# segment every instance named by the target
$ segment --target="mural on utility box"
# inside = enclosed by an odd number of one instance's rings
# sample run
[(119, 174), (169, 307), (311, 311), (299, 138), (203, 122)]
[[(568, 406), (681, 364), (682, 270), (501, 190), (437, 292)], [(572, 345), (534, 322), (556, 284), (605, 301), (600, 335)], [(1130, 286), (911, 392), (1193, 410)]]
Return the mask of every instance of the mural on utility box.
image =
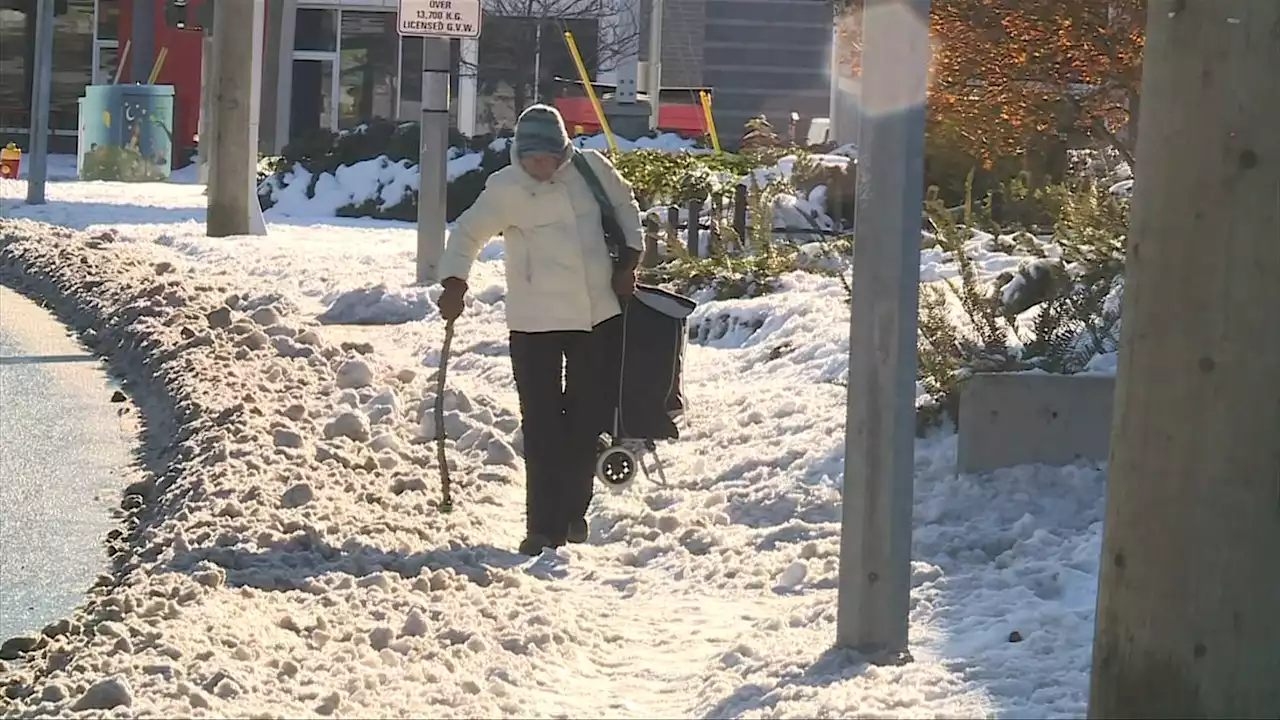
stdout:
[(86, 87), (86, 94), (82, 101), (82, 163), (79, 175), (82, 180), (108, 180), (132, 182), (163, 181), (170, 177), (172, 152), (173, 86), (106, 85)]

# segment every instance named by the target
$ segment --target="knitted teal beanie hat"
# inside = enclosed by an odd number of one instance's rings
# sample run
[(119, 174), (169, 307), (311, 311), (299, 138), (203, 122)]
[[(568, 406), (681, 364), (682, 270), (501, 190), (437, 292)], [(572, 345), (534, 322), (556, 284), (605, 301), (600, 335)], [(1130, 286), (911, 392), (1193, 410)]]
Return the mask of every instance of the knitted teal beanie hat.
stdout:
[(517, 156), (523, 157), (535, 153), (562, 154), (571, 144), (561, 114), (553, 107), (542, 104), (535, 104), (523, 111), (517, 120), (514, 139)]

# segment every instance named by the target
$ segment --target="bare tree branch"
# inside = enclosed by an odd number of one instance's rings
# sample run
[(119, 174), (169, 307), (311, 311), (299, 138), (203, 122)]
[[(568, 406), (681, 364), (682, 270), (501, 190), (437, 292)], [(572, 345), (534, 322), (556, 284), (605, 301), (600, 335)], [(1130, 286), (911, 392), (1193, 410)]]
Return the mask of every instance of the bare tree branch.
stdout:
[[(598, 24), (597, 44), (584, 48), (579, 37), (579, 49), (587, 65), (611, 70), (621, 59), (637, 53), (640, 46), (639, 0), (484, 0), (485, 19), (491, 21), (497, 18), (525, 18), (533, 29), (538, 21), (554, 23), (559, 26), (554, 38), (543, 37), (543, 42), (564, 43), (562, 33), (567, 20), (595, 20)], [(504, 43), (497, 52), (520, 60), (516, 65), (527, 65), (531, 70), (535, 49), (530, 43)], [(478, 64), (462, 60), (459, 68), (465, 75), (478, 72)], [(493, 51), (495, 46), (486, 44), (485, 49)]]
[(532, 100), (549, 101), (559, 93), (553, 78), (560, 76), (577, 78), (578, 73), (567, 47), (564, 31), (571, 30), (584, 64), (591, 75), (616, 68), (620, 61), (638, 52), (640, 39), (639, 0), (484, 0), (486, 31), (480, 42), (478, 61), (460, 63), (459, 73), (477, 76), (480, 93), (493, 99), (484, 105), (479, 125), (492, 128), (510, 126), (518, 114)]

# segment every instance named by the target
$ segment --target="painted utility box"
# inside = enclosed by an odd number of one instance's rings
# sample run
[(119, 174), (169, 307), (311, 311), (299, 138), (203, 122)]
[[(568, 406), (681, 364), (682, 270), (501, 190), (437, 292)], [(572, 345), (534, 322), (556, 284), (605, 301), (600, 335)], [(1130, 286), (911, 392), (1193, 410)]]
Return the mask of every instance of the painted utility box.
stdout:
[(169, 85), (114, 84), (87, 86), (80, 104), (79, 178), (83, 180), (108, 180), (134, 182), (168, 181), (172, 170), (174, 106), (174, 87)]

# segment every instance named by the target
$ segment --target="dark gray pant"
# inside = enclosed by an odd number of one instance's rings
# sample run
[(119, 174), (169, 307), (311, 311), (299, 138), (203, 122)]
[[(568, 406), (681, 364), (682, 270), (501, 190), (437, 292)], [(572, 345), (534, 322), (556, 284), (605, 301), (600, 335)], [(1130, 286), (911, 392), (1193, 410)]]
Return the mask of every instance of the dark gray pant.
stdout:
[(556, 543), (563, 543), (570, 521), (583, 519), (592, 498), (597, 439), (602, 432), (611, 431), (620, 373), (622, 333), (622, 317), (616, 316), (595, 326), (592, 331), (514, 332), (510, 333), (510, 357), (521, 408), (526, 472), (527, 529), (530, 534), (541, 534)]

